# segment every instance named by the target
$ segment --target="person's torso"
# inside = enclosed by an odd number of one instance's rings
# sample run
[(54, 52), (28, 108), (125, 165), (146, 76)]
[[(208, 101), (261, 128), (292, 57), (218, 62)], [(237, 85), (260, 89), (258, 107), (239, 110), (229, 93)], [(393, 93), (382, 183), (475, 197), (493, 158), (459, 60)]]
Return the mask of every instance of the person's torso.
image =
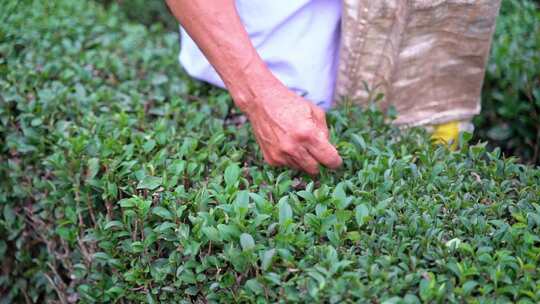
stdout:
[[(238, 12), (254, 46), (273, 73), (287, 86), (301, 95), (326, 109), (331, 106), (337, 68), (337, 59), (339, 50), (341, 7), (341, 0), (237, 0), (236, 4)], [(186, 32), (182, 28), (181, 33), (181, 45), (180, 60), (183, 66), (190, 75), (198, 79), (223, 87), (223, 83), (215, 71)]]

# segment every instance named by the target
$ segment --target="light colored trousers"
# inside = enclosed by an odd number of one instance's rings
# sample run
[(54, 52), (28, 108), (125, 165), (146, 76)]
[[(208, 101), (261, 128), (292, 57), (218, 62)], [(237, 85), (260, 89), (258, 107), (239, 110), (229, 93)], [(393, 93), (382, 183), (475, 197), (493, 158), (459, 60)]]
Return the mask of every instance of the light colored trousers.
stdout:
[(360, 104), (368, 103), (368, 95), (364, 83), (371, 89), (384, 94), (383, 107), (393, 105), (399, 113), (395, 124), (404, 125), (414, 125), (437, 124), (458, 120), (469, 120), (480, 111), (480, 97), (489, 51), (501, 0), (343, 0), (342, 39), (338, 77), (336, 88), (336, 101), (345, 96)]

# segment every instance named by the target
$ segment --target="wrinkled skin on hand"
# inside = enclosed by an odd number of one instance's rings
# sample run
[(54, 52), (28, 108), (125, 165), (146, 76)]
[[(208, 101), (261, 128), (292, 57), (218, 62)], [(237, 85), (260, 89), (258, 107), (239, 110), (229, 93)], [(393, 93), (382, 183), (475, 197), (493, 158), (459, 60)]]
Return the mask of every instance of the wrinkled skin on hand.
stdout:
[(261, 148), (265, 161), (273, 166), (285, 166), (304, 171), (312, 175), (319, 174), (319, 163), (334, 170), (341, 165), (342, 161), (335, 147), (330, 144), (328, 131), (324, 110), (285, 88), (276, 90), (269, 94), (259, 96), (255, 107), (246, 113), (251, 123), (257, 140)]

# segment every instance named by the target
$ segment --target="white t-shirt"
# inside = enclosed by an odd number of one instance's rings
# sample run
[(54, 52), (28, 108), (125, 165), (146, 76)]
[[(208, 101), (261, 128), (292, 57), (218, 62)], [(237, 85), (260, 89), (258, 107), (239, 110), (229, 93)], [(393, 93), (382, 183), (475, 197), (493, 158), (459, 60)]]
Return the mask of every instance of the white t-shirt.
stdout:
[[(325, 109), (331, 107), (337, 69), (340, 33), (341, 7), (341, 0), (237, 0), (236, 4), (239, 15), (247, 31), (254, 46), (274, 75), (295, 92)], [(180, 61), (187, 73), (193, 77), (224, 88), (223, 82), (193, 41), (183, 29), (181, 29), (181, 42)]]

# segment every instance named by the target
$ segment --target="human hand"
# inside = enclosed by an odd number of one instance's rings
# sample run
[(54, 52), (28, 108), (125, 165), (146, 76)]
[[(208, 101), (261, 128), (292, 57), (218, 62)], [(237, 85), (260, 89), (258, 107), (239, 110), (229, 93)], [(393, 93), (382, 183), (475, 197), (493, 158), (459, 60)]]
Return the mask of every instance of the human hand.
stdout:
[(194, 0), (188, 1), (168, 0), (167, 3), (184, 28), (193, 39), (217, 72), (233, 98), (236, 104), (250, 119), (258, 142), (268, 163), (277, 166), (283, 165), (303, 170), (311, 174), (317, 174), (319, 163), (331, 168), (338, 168), (342, 162), (337, 150), (328, 142), (328, 130), (326, 125), (324, 112), (316, 106), (292, 92), (275, 77), (255, 49), (239, 16), (233, 0), (214, 1)]
[(337, 169), (343, 162), (335, 147), (330, 144), (324, 111), (317, 106), (283, 87), (257, 97), (257, 99), (246, 113), (251, 123), (253, 130), (266, 162), (273, 166), (285, 166), (306, 172), (312, 175), (319, 174), (319, 163), (331, 169)]

